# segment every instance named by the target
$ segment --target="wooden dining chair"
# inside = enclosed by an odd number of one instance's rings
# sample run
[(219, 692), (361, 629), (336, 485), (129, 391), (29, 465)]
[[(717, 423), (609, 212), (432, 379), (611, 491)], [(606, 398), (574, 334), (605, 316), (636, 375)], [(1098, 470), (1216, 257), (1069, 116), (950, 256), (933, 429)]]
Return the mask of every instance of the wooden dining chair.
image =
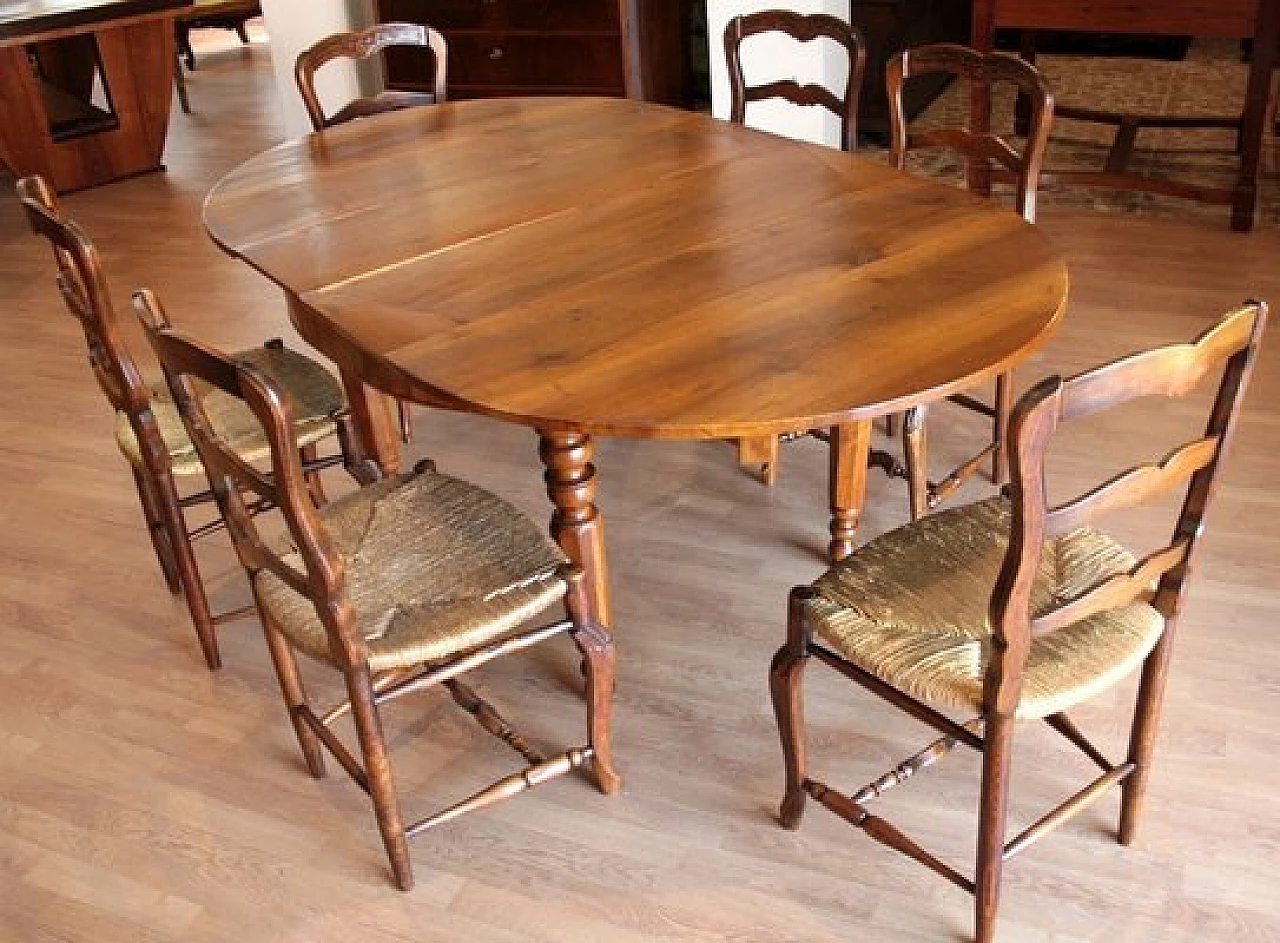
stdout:
[[(892, 133), (891, 159), (896, 168), (905, 169), (908, 151), (923, 148), (948, 148), (965, 156), (971, 167), (987, 172), (994, 165), (1013, 176), (1016, 211), (1029, 223), (1035, 223), (1037, 190), (1053, 115), (1054, 97), (1046, 79), (1035, 67), (1013, 55), (1004, 53), (981, 54), (964, 46), (942, 44), (905, 50), (888, 62), (887, 87)], [(991, 87), (1005, 82), (1016, 88), (1029, 104), (1029, 124), (1025, 145), (1020, 152), (994, 132), (972, 130), (967, 127), (908, 128), (903, 93), (906, 79), (942, 73), (967, 80), (971, 94), (980, 93), (989, 106)], [(991, 419), (992, 431), (987, 445), (935, 483), (928, 479), (924, 405), (906, 412), (903, 423), (903, 447), (913, 519), (917, 518), (952, 494), (989, 460), (993, 480), (1000, 485), (1007, 477), (1004, 443), (1012, 394), (1012, 373), (998, 375), (991, 404), (962, 392), (948, 400)]]
[[(323, 776), (322, 744), (370, 797), (397, 885), (406, 891), (414, 884), (407, 840), (433, 827), (581, 767), (589, 768), (598, 787), (607, 794), (620, 788), (610, 755), (609, 718), (614, 676), (614, 648), (608, 632), (591, 621), (585, 579), (541, 529), (507, 502), (475, 486), (437, 472), (431, 462), (422, 462), (409, 474), (377, 481), (377, 466), (367, 462), (371, 483), (320, 508), (311, 503), (291, 435), (293, 409), (277, 383), (251, 363), (233, 360), (172, 330), (153, 295), (140, 291), (134, 300), (164, 369), (181, 414), (210, 475), (211, 483), (250, 581), (289, 714), (311, 774)], [(487, 731), (521, 754), (527, 766), (440, 812), (406, 825), (400, 810), (379, 709), (386, 701), (441, 685)], [(549, 756), (529, 743), (461, 679), (470, 669), (567, 632), (581, 653), (586, 680), (587, 742)], [(271, 474), (266, 476), (244, 461), (219, 431), (197, 391), (204, 384), (242, 402), (257, 418), (270, 447)], [(348, 698), (326, 713), (311, 708), (299, 677), (295, 650), (342, 674)], [(280, 509), (289, 540), (267, 543), (248, 512), (245, 495)], [(361, 754), (358, 759), (333, 732), (333, 723), (351, 713)], [(568, 616), (529, 625), (560, 605)]]
[[(856, 151), (860, 91), (866, 66), (866, 44), (859, 31), (844, 20), (828, 14), (801, 14), (781, 9), (735, 16), (726, 24), (723, 39), (731, 90), (730, 121), (745, 126), (748, 103), (774, 99), (786, 101), (801, 107), (822, 107), (836, 115), (841, 121), (840, 145), (844, 152)], [(825, 38), (844, 47), (848, 62), (848, 73), (844, 88), (838, 93), (820, 84), (802, 83), (794, 77), (752, 86), (748, 86), (741, 55), (743, 40), (769, 34), (782, 34), (799, 43), (809, 44)], [(737, 440), (740, 466), (758, 467), (761, 480), (768, 485), (776, 483), (780, 442), (803, 436), (797, 434), (779, 437), (770, 435)]]
[[(731, 94), (730, 121), (745, 125), (747, 103), (779, 98), (801, 107), (817, 106), (825, 108), (841, 119), (841, 149), (849, 153), (856, 150), (859, 98), (866, 62), (866, 45), (858, 30), (840, 18), (826, 14), (802, 14), (779, 9), (735, 16), (727, 23), (723, 39), (729, 74)], [(741, 58), (741, 44), (748, 38), (770, 33), (783, 34), (798, 42), (808, 43), (825, 38), (841, 45), (847, 54), (849, 66), (846, 83), (840, 94), (819, 84), (801, 84), (795, 77), (753, 86), (747, 84)]]
[[(1118, 785), (1123, 789), (1118, 840), (1132, 843), (1146, 790), (1178, 614), (1224, 455), (1229, 447), (1266, 319), (1266, 306), (1253, 303), (1225, 317), (1193, 342), (1140, 353), (1066, 380), (1050, 377), (1028, 391), (1013, 411), (1010, 427), (1012, 480), (1002, 496), (927, 516), (869, 542), (812, 584), (791, 591), (787, 641), (774, 657), (769, 680), (785, 757), (786, 785), (780, 821), (796, 829), (809, 796), (877, 840), (913, 858), (976, 896), (977, 940), (992, 941), (1003, 863)], [(1141, 397), (1180, 397), (1217, 372), (1222, 375), (1203, 436), (1176, 448), (1157, 461), (1129, 469), (1073, 500), (1051, 506), (1046, 494), (1045, 454), (1059, 426)], [(803, 671), (811, 655), (942, 734), (940, 739), (859, 790), (846, 794), (810, 776), (807, 764), (801, 690)], [(868, 802), (929, 766), (960, 743), (979, 751), (983, 757), (975, 876), (971, 879), (868, 810)], [(1043, 719), (1102, 769), (1091, 783), (1006, 843), (1006, 805), (1014, 724)], [(1065, 713), (1140, 669), (1141, 677), (1126, 757), (1114, 763), (1092, 744)], [(1129, 508), (1180, 488), (1185, 491), (1169, 543), (1140, 558), (1093, 525), (1105, 513)], [(974, 716), (963, 723), (951, 718), (954, 711)]]
[[(421, 24), (401, 23), (384, 23), (362, 30), (335, 34), (321, 40), (299, 54), (295, 63), (295, 80), (314, 131), (321, 131), (361, 117), (423, 105), (443, 103), (447, 97), (447, 46), (444, 37), (437, 31)], [(326, 114), (315, 88), (315, 75), (322, 66), (335, 59), (364, 60), (390, 47), (417, 47), (431, 50), (434, 66), (430, 91), (385, 90), (374, 96), (356, 98), (330, 115)], [(411, 440), (411, 422), (409, 404), (403, 400), (397, 400), (400, 435), (405, 444)]]
[[(243, 609), (217, 614), (211, 612), (191, 542), (224, 526), (220, 517), (196, 526), (187, 521), (187, 510), (213, 503), (213, 493), (200, 487), (180, 495), (174, 478), (202, 480), (205, 471), (163, 382), (147, 384), (121, 338), (116, 315), (98, 251), (79, 225), (63, 217), (51, 187), (39, 176), (19, 180), (16, 188), (32, 230), (50, 241), (58, 268), (57, 283), (67, 308), (81, 324), (96, 380), (116, 413), (115, 434), (120, 449), (130, 465), (154, 549), (170, 592), (184, 594), (206, 663), (211, 670), (221, 667), (216, 626), (246, 615)], [(355, 460), (356, 438), (350, 429), (344, 395), (338, 381), (321, 365), (273, 340), (258, 348), (236, 354), (274, 376), (295, 403), (294, 445), (299, 449), (309, 485), (318, 500), (324, 500), (318, 471)], [(266, 440), (253, 428), (251, 415), (224, 397), (211, 397), (206, 406), (247, 462), (265, 456)], [(317, 445), (336, 434), (344, 445), (336, 454), (320, 456)]]
[[(362, 30), (335, 34), (321, 40), (299, 54), (295, 64), (295, 80), (314, 130), (320, 131), (357, 118), (400, 109), (444, 102), (447, 96), (447, 44), (439, 32), (424, 25), (405, 23), (384, 23)], [(356, 98), (331, 114), (326, 114), (315, 89), (314, 77), (321, 67), (335, 59), (362, 60), (381, 53), (388, 47), (407, 47), (428, 48), (435, 60), (429, 91), (384, 90), (375, 96)]]

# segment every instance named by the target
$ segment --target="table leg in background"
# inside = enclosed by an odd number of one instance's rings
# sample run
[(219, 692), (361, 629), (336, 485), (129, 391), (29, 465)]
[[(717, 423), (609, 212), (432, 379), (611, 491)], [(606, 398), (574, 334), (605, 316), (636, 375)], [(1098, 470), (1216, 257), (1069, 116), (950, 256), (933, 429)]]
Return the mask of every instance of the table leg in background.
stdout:
[(830, 492), (831, 514), (829, 556), (832, 562), (837, 562), (852, 554), (854, 542), (865, 500), (872, 423), (868, 420), (834, 426), (830, 431)]
[(385, 475), (396, 475), (400, 468), (400, 453), (397, 424), (393, 416), (393, 403), (391, 399), (365, 384), (360, 376), (344, 368), (340, 368), (340, 375), (349, 404), (353, 421), (367, 456), (379, 465)]
[(596, 472), (593, 463), (594, 445), (590, 436), (578, 433), (542, 432), (540, 436), (540, 457), (546, 469), (544, 477), (548, 494), (555, 507), (550, 526), (551, 534), (569, 558), (581, 568), (585, 575), (591, 609), (590, 618), (607, 629), (612, 623), (602, 519), (594, 502), (596, 490)]

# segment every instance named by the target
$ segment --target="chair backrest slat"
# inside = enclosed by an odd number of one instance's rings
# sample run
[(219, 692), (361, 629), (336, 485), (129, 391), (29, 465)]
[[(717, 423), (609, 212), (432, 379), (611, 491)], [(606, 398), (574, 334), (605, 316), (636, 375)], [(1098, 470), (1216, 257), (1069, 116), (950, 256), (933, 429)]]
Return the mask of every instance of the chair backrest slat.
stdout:
[[(745, 125), (747, 103), (780, 98), (800, 106), (822, 106), (841, 118), (841, 146), (844, 151), (855, 151), (860, 91), (866, 66), (866, 46), (861, 34), (847, 22), (829, 14), (803, 14), (778, 9), (736, 16), (727, 23), (723, 38), (731, 88), (730, 121)], [(775, 32), (784, 34), (799, 42), (811, 42), (820, 38), (832, 40), (845, 48), (849, 63), (848, 77), (842, 95), (818, 84), (803, 84), (793, 78), (752, 86), (747, 85), (741, 58), (741, 43), (749, 37)]]
[[(136, 293), (133, 302), (162, 366), (178, 409), (203, 463), (239, 557), (251, 576), (266, 568), (315, 605), (336, 656), (358, 661), (368, 655), (345, 597), (345, 566), (316, 510), (307, 485), (295, 437), (292, 406), (274, 379), (247, 362), (235, 361), (212, 348), (173, 330), (155, 294), (145, 290)], [(259, 422), (270, 450), (270, 469), (267, 475), (245, 462), (228, 442), (221, 438), (205, 410), (196, 383), (204, 384), (242, 401)], [(246, 491), (260, 495), (279, 510), (288, 528), (293, 547), (275, 547), (264, 540), (243, 496)], [(285, 559), (296, 554), (302, 565), (300, 570)]]
[(1190, 538), (1181, 538), (1170, 545), (1147, 555), (1127, 572), (1113, 575), (1099, 580), (1070, 600), (1059, 604), (1031, 620), (1030, 631), (1031, 636), (1047, 634), (1095, 614), (1127, 605), (1137, 600), (1152, 597), (1154, 583), (1165, 574), (1186, 561), (1191, 545)]
[[(298, 55), (295, 65), (295, 80), (314, 130), (318, 131), (341, 124), (359, 117), (426, 104), (445, 102), (447, 95), (447, 79), (448, 57), (446, 41), (440, 32), (420, 24), (406, 23), (382, 23), (364, 30), (339, 33), (321, 40)], [(430, 92), (415, 92), (390, 90), (373, 97), (357, 98), (332, 114), (326, 115), (315, 88), (314, 74), (326, 63), (339, 58), (363, 60), (393, 46), (429, 48), (435, 60)]]
[[(888, 62), (886, 78), (892, 133), (891, 159), (896, 168), (905, 169), (907, 151), (919, 147), (947, 147), (963, 155), (971, 162), (989, 166), (993, 160), (1013, 172), (1017, 178), (1015, 202), (1018, 212), (1029, 222), (1035, 222), (1037, 191), (1053, 115), (1054, 98), (1046, 79), (1035, 67), (1014, 55), (1003, 53), (982, 53), (967, 47), (951, 44), (937, 44), (904, 50)], [(1002, 83), (1012, 84), (1030, 102), (1030, 117), (1025, 148), (1021, 155), (997, 134), (969, 127), (908, 131), (903, 92), (905, 81), (916, 76), (939, 73), (949, 74), (969, 80), (971, 93)], [(990, 122), (988, 94), (987, 127)]]
[(1216, 436), (1207, 436), (1179, 446), (1157, 463), (1149, 463), (1130, 468), (1082, 496), (1053, 508), (1046, 513), (1046, 537), (1056, 537), (1090, 524), (1101, 515), (1143, 503), (1172, 489), (1214, 460), (1221, 440)]
[[(1266, 305), (1254, 302), (1228, 315), (1193, 341), (1131, 356), (1066, 380), (1052, 376), (1027, 391), (1013, 411), (1009, 434), (1013, 513), (1009, 545), (991, 602), (994, 654), (987, 675), (988, 708), (1011, 713), (1018, 702), (1023, 664), (1033, 635), (1054, 631), (1096, 613), (1147, 600), (1168, 622), (1176, 617), (1223, 459), (1230, 444), (1267, 319)], [(1050, 441), (1062, 422), (1084, 417), (1141, 397), (1186, 395), (1214, 372), (1221, 376), (1203, 436), (1171, 450), (1161, 461), (1130, 468), (1074, 500), (1050, 509), (1046, 498), (1045, 457)], [(1093, 521), (1099, 514), (1134, 505), (1167, 491), (1184, 480), (1188, 486), (1168, 544), (1153, 551), (1128, 572), (1106, 577), (1046, 612), (1032, 613), (1032, 592), (1046, 540)]]

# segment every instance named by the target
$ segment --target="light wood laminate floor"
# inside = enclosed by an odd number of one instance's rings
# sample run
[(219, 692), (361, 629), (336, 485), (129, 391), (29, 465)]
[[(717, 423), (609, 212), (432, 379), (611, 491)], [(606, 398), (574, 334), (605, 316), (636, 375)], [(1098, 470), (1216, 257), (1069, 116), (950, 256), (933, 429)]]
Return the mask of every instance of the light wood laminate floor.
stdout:
[[(616, 712), (616, 752), (626, 786), (609, 798), (571, 777), (428, 834), (412, 846), (420, 884), (407, 896), (394, 891), (365, 797), (337, 771), (321, 783), (306, 776), (255, 622), (223, 629), (224, 671), (203, 669), (183, 603), (167, 594), (144, 531), (131, 480), (111, 438), (112, 418), (87, 369), (78, 330), (57, 302), (46, 249), (26, 232), (8, 182), (0, 187), (0, 840), (0, 941), (620, 941), (954, 941), (968, 936), (972, 903), (964, 894), (813, 807), (798, 834), (781, 830), (773, 820), (783, 772), (766, 690), (767, 662), (782, 638), (786, 589), (819, 574), (826, 533), (824, 446), (812, 440), (785, 447), (779, 484), (770, 491), (738, 470), (729, 444), (603, 441), (599, 457), (622, 660)], [(1280, 940), (1280, 586), (1280, 532), (1272, 516), (1280, 505), (1280, 330), (1269, 336), (1184, 618), (1147, 816), (1134, 848), (1114, 843), (1116, 797), (1107, 799), (1008, 867), (1001, 939), (1016, 941), (1135, 940), (1174, 943)], [(190, 86), (196, 114), (173, 116), (166, 172), (67, 197), (66, 208), (100, 241), (119, 304), (136, 285), (156, 288), (179, 325), (227, 347), (291, 333), (281, 299), (261, 277), (219, 253), (202, 234), (197, 212), (208, 185), (279, 135), (265, 47), (205, 49)], [(1072, 266), (1072, 308), (1058, 338), (1018, 376), (1020, 383), (1191, 334), (1247, 295), (1280, 300), (1280, 233), (1231, 234), (1226, 227), (1065, 213), (1048, 204), (1041, 220)], [(442, 698), (402, 701), (389, 713), (406, 814), (442, 806), (510, 767), (512, 759)], [(807, 692), (814, 768), (826, 781), (856, 787), (911, 753), (931, 735), (815, 666)], [(541, 519), (548, 513), (532, 433), (489, 421), (418, 410), (414, 452), (501, 492)], [(581, 717), (576, 660), (566, 645), (484, 669), (478, 684), (534, 737), (567, 743)], [(971, 860), (978, 760), (960, 752), (884, 801), (884, 810), (955, 861)], [(1067, 486), (1176, 430), (1191, 413), (1150, 403), (1066, 439), (1055, 464)], [(1078, 787), (1090, 770), (1047, 730), (1025, 728), (1014, 759), (1014, 816), (1023, 823)], [(245, 602), (248, 591), (222, 537), (200, 547), (216, 603)], [(1118, 751), (1134, 685), (1080, 712), (1081, 725)], [(865, 536), (906, 520), (904, 486), (872, 473)], [(941, 416), (931, 427), (937, 464), (961, 453), (979, 428)], [(1142, 515), (1123, 524), (1135, 536), (1155, 526)]]

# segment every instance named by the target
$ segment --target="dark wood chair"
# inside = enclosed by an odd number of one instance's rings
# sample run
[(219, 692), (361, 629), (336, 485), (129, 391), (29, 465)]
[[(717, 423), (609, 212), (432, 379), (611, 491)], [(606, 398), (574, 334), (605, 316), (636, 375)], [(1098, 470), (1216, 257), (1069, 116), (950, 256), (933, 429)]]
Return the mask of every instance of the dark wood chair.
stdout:
[(189, 7), (179, 8), (174, 18), (175, 42), (178, 54), (185, 62), (187, 69), (196, 69), (196, 58), (190, 42), (190, 32), (194, 29), (218, 28), (234, 31), (243, 45), (249, 43), (246, 25), (249, 20), (262, 15), (260, 0), (195, 0)]
[[(729, 21), (724, 32), (724, 43), (731, 88), (730, 121), (745, 125), (747, 103), (779, 98), (799, 106), (818, 106), (828, 109), (841, 119), (841, 149), (849, 153), (856, 149), (859, 97), (866, 61), (866, 47), (861, 35), (853, 26), (837, 17), (825, 14), (802, 14), (778, 9), (736, 16)], [(849, 63), (849, 75), (841, 95), (818, 84), (802, 84), (794, 78), (774, 81), (759, 86), (748, 86), (741, 60), (741, 45), (747, 38), (768, 33), (781, 33), (799, 42), (809, 42), (825, 38), (840, 44), (847, 52)]]
[[(879, 841), (906, 854), (976, 895), (977, 940), (986, 943), (993, 939), (1002, 863), (1118, 785), (1124, 789), (1118, 840), (1132, 843), (1145, 793), (1178, 614), (1220, 468), (1232, 437), (1266, 318), (1266, 306), (1252, 304), (1227, 316), (1193, 342), (1141, 353), (1066, 380), (1050, 377), (1028, 391), (1013, 411), (1010, 428), (1012, 480), (1002, 496), (927, 516), (866, 544), (811, 585), (795, 588), (791, 594), (787, 642), (774, 657), (769, 679), (786, 761), (786, 790), (780, 813), (783, 826), (796, 829), (809, 796)], [(1203, 436), (1176, 448), (1157, 461), (1114, 476), (1082, 496), (1055, 506), (1046, 497), (1045, 454), (1058, 426), (1143, 396), (1180, 397), (1217, 371), (1222, 375)], [(801, 696), (802, 673), (811, 655), (939, 732), (943, 737), (861, 789), (846, 795), (808, 774)], [(976, 876), (970, 879), (866, 808), (870, 801), (933, 763), (959, 743), (982, 752)], [(1102, 775), (1006, 843), (1004, 839), (1013, 725), (1018, 720), (1044, 720), (1098, 765)], [(1095, 748), (1065, 713), (1140, 669), (1141, 677), (1126, 757), (1116, 764)], [(1104, 513), (1133, 507), (1181, 487), (1185, 492), (1169, 543), (1140, 558), (1092, 525)], [(973, 717), (963, 723), (951, 718), (956, 711)]]
[[(153, 295), (140, 291), (134, 300), (166, 373), (174, 397), (203, 461), (254, 593), (286, 704), (310, 772), (319, 778), (324, 772), (321, 743), (370, 796), (398, 887), (407, 891), (414, 883), (407, 839), (439, 824), (586, 765), (602, 792), (614, 792), (621, 784), (611, 764), (608, 729), (614, 670), (614, 648), (607, 632), (586, 618), (589, 606), (583, 577), (541, 529), (507, 502), (475, 486), (436, 472), (429, 461), (394, 479), (377, 480), (377, 467), (368, 462), (370, 484), (317, 510), (309, 497), (290, 431), (294, 422), (288, 399), (273, 379), (248, 362), (235, 361), (171, 330)], [(400, 810), (378, 707), (385, 702), (441, 684), (487, 730), (523, 756), (528, 766), (440, 812), (406, 826)], [(588, 717), (587, 744), (549, 756), (534, 748), (460, 678), (474, 667), (567, 632), (584, 658)], [(219, 433), (196, 390), (203, 383), (241, 401), (257, 418), (271, 449), (269, 477), (246, 463)], [(296, 650), (342, 674), (348, 698), (329, 712), (316, 712), (309, 704), (297, 671)], [(245, 495), (280, 509), (290, 540), (266, 543), (248, 512)], [(351, 713), (362, 757), (355, 757), (333, 733), (332, 723)], [(528, 623), (562, 604), (568, 616), (531, 627)]]
[[(321, 40), (298, 55), (295, 65), (295, 80), (314, 130), (321, 131), (361, 117), (423, 105), (442, 103), (447, 99), (447, 47), (444, 37), (437, 31), (421, 24), (401, 23), (382, 23), (361, 31), (339, 33)], [(431, 92), (384, 90), (375, 96), (357, 98), (330, 115), (326, 114), (315, 89), (314, 78), (320, 68), (334, 59), (366, 59), (388, 48), (399, 46), (429, 48), (434, 61)], [(412, 439), (409, 406), (404, 400), (397, 400), (401, 439), (407, 443)]]
[[(730, 121), (745, 125), (747, 104), (777, 98), (802, 107), (823, 107), (841, 119), (841, 150), (848, 152), (856, 150), (859, 100), (867, 58), (865, 42), (856, 28), (837, 17), (825, 14), (802, 14), (779, 9), (735, 16), (727, 23), (723, 38), (731, 89)], [(801, 83), (795, 78), (778, 80), (755, 86), (748, 86), (741, 58), (741, 46), (745, 39), (772, 33), (782, 34), (798, 42), (810, 43), (823, 38), (836, 42), (846, 50), (849, 66), (848, 79), (839, 94), (823, 85)], [(800, 437), (794, 436), (738, 439), (739, 461), (742, 466), (759, 466), (761, 481), (770, 485), (776, 482), (780, 441)]]
[[(892, 162), (900, 169), (905, 169), (908, 151), (919, 148), (951, 148), (968, 158), (971, 179), (987, 179), (974, 175), (980, 170), (985, 176), (994, 165), (1014, 176), (1016, 211), (1029, 223), (1035, 223), (1037, 190), (1053, 114), (1054, 98), (1046, 80), (1035, 67), (1010, 54), (994, 53), (985, 55), (963, 46), (944, 44), (905, 50), (888, 63), (887, 85), (892, 131)], [(1020, 153), (999, 135), (957, 127), (908, 129), (903, 102), (904, 82), (911, 77), (945, 73), (968, 80), (971, 92), (986, 90), (999, 83), (1013, 84), (1029, 105), (1029, 127), (1025, 146)], [(1012, 374), (1007, 372), (996, 378), (994, 399), (991, 404), (964, 393), (951, 396), (948, 400), (988, 417), (992, 422), (992, 433), (988, 445), (935, 483), (928, 480), (924, 406), (907, 411), (903, 424), (903, 444), (913, 519), (936, 506), (977, 472), (985, 460), (990, 460), (992, 479), (999, 484), (1007, 478), (1004, 442), (1012, 396)]]
[[(28, 177), (18, 181), (17, 190), (32, 229), (50, 241), (58, 267), (57, 282), (65, 304), (82, 326), (94, 375), (116, 414), (115, 434), (121, 451), (130, 464), (153, 545), (169, 590), (184, 594), (206, 662), (211, 670), (221, 666), (216, 626), (247, 615), (249, 610), (211, 613), (191, 541), (222, 528), (220, 516), (199, 525), (188, 524), (187, 510), (213, 503), (213, 493), (203, 488), (180, 494), (174, 478), (204, 479), (204, 469), (163, 382), (147, 384), (121, 339), (114, 308), (97, 249), (77, 224), (63, 217), (51, 188), (41, 177)], [(277, 378), (293, 401), (298, 421), (293, 436), (316, 500), (323, 500), (319, 470), (353, 461), (356, 438), (349, 430), (346, 403), (340, 384), (323, 366), (274, 340), (264, 346), (236, 354)], [(247, 462), (265, 457), (267, 443), (252, 425), (252, 416), (224, 397), (212, 397), (206, 405)], [(320, 457), (317, 444), (337, 434), (345, 445), (339, 454)]]

